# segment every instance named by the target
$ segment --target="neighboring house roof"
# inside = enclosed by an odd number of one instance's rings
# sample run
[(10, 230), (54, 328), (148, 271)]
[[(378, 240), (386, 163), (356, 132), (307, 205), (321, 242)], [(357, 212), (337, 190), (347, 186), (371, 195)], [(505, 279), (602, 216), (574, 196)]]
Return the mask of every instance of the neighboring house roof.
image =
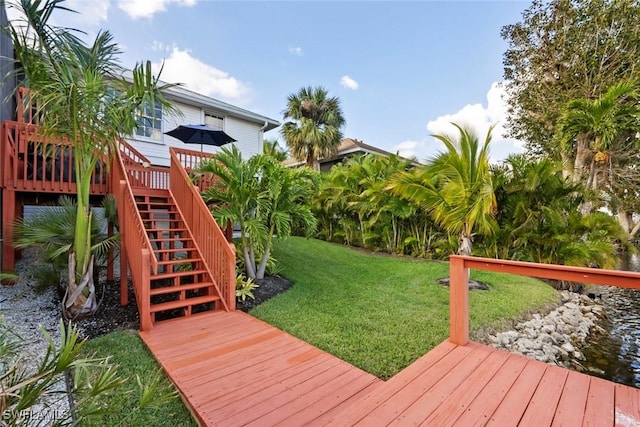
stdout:
[(266, 126), (264, 131), (272, 130), (280, 125), (278, 121), (233, 105), (195, 92), (180, 86), (170, 88), (166, 92), (168, 97), (179, 101), (186, 104), (206, 109), (209, 108), (222, 111), (231, 116), (239, 118)]
[[(359, 154), (373, 154), (387, 156), (395, 154), (371, 145), (366, 144), (360, 140), (353, 138), (344, 138), (341, 142), (337, 150), (336, 156), (326, 159), (320, 159), (321, 170), (325, 171), (335, 164), (341, 162), (344, 158)], [(294, 158), (290, 158), (283, 161), (282, 164), (289, 167), (295, 167), (304, 165), (306, 161), (300, 161)], [(403, 159), (411, 161), (414, 166), (418, 165), (419, 163), (413, 159)]]

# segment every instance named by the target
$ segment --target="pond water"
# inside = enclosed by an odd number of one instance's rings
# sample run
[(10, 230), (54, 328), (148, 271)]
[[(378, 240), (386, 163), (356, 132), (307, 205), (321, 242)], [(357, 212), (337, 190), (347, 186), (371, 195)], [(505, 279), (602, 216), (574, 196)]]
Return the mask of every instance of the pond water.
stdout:
[[(640, 290), (634, 290), (611, 287), (601, 287), (600, 290), (607, 318), (602, 320), (601, 325), (607, 332), (603, 335), (597, 334), (591, 343), (582, 349), (587, 360), (583, 363), (590, 373), (606, 379), (640, 388)], [(622, 269), (640, 272), (640, 257), (636, 255), (625, 260)]]

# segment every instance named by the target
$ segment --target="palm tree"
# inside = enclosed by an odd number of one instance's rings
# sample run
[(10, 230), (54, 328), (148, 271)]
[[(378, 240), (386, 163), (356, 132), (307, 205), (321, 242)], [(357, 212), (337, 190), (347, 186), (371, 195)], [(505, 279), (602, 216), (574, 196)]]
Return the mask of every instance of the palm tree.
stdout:
[(92, 45), (86, 45), (67, 28), (58, 28), (48, 23), (56, 10), (68, 10), (60, 0), (24, 0), (17, 6), (24, 18), (11, 21), (8, 31), (13, 43), (17, 60), (20, 66), (17, 73), (25, 76), (24, 84), (30, 88), (30, 108), (35, 108), (40, 119), (40, 133), (47, 138), (68, 142), (72, 148), (75, 178), (77, 190), (75, 232), (73, 245), (69, 255), (69, 283), (64, 305), (66, 315), (73, 318), (93, 314), (97, 308), (92, 274), (91, 211), (89, 201), (91, 178), (98, 162), (105, 162), (118, 150), (118, 142), (123, 135), (130, 135), (136, 127), (134, 112), (142, 105), (159, 103), (166, 108), (171, 108), (162, 96), (162, 91), (169, 85), (159, 86), (157, 78), (153, 76), (150, 62), (137, 64), (131, 72), (131, 80), (124, 78), (125, 70), (118, 64), (118, 57), (121, 52), (108, 31), (99, 31)]
[(482, 145), (472, 131), (453, 123), (460, 133), (458, 139), (445, 135), (433, 135), (445, 144), (447, 151), (440, 154), (425, 165), (410, 171), (399, 172), (391, 181), (389, 187), (394, 193), (411, 201), (430, 213), (435, 222), (451, 234), (458, 235), (459, 243), (458, 254), (469, 255), (472, 249), (472, 239), (475, 233), (492, 233), (491, 217), (496, 206), (488, 160), (492, 126), (489, 130)]
[(288, 156), (287, 151), (280, 147), (277, 139), (272, 140), (266, 139), (263, 142), (263, 154), (270, 156), (280, 162), (285, 160)]
[(304, 168), (298, 169), (289, 169), (283, 166), (267, 155), (256, 155), (244, 161), (240, 152), (234, 145), (229, 148), (224, 148), (212, 159), (200, 165), (199, 172), (216, 175), (214, 185), (205, 190), (202, 195), (206, 202), (214, 205), (212, 212), (217, 221), (221, 223), (233, 222), (240, 225), (240, 244), (247, 276), (252, 279), (262, 279), (264, 276), (274, 236), (281, 238), (289, 236), (294, 228), (300, 227), (308, 234), (314, 230), (316, 223), (310, 208), (310, 198), (314, 191), (317, 178), (314, 172)]
[[(608, 180), (608, 176), (612, 163), (612, 156), (619, 142), (630, 134), (634, 137), (639, 128), (640, 108), (638, 101), (639, 95), (636, 83), (624, 81), (611, 86), (600, 98), (594, 100), (580, 99), (573, 100), (568, 103), (559, 121), (558, 131), (556, 137), (560, 142), (566, 160), (572, 160), (572, 168), (569, 172), (574, 182), (581, 182), (587, 190), (596, 192), (601, 189)], [(592, 210), (592, 203), (586, 201), (581, 209), (584, 214)]]
[(341, 130), (345, 122), (338, 97), (328, 97), (327, 91), (321, 87), (313, 88), (309, 86), (301, 88), (297, 94), (291, 94), (287, 99), (287, 107), (284, 113), (284, 119), (289, 121), (285, 122), (281, 131), (293, 156), (297, 159), (306, 161), (308, 167), (319, 170), (318, 159), (328, 157), (335, 154), (342, 138)]

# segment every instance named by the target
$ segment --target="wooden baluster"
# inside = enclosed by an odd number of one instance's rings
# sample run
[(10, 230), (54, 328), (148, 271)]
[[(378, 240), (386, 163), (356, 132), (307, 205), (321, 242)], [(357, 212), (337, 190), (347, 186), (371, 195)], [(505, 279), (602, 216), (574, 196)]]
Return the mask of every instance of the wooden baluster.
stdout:
[(450, 259), (450, 334), (449, 340), (455, 344), (460, 345), (466, 345), (469, 340), (469, 304), (468, 300), (469, 296), (468, 284), (469, 278), (469, 269), (465, 267), (464, 259), (452, 255)]

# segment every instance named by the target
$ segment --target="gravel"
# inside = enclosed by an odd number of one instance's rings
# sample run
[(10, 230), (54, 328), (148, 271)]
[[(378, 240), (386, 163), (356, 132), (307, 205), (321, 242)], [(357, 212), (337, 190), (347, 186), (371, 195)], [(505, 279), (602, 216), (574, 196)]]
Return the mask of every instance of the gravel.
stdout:
[[(24, 341), (25, 345), (21, 358), (26, 368), (33, 371), (42, 360), (49, 345), (42, 332), (46, 331), (56, 345), (60, 345), (59, 323), (61, 318), (61, 311), (60, 300), (56, 290), (52, 287), (48, 288), (42, 292), (35, 292), (35, 281), (29, 273), (30, 268), (38, 263), (37, 249), (28, 249), (23, 251), (23, 257), (16, 264), (16, 272), (19, 276), (14, 285), (10, 286), (0, 286), (0, 313), (4, 318), (5, 324)], [(68, 402), (65, 396), (60, 394), (53, 394), (44, 400), (43, 404), (33, 408), (32, 412), (28, 414), (34, 422), (46, 424), (62, 411), (68, 411)], [(64, 379), (62, 377), (54, 387), (54, 391), (62, 391), (66, 390)]]

